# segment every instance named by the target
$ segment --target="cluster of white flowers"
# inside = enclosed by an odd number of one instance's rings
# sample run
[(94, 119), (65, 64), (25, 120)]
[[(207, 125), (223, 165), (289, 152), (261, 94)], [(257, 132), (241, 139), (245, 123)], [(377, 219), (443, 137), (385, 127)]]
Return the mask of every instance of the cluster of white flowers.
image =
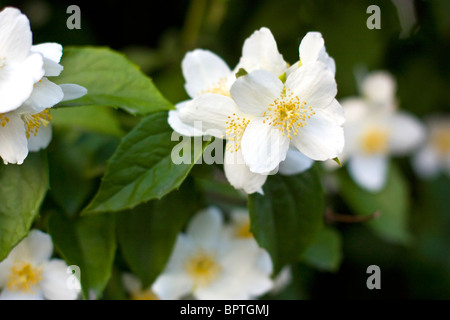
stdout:
[(360, 84), (362, 97), (352, 97), (341, 100), (346, 116), (346, 122), (344, 126), (345, 136), (345, 147), (343, 152), (339, 157), (342, 162), (348, 161), (349, 174), (358, 185), (367, 190), (373, 192), (381, 190), (385, 185), (387, 178), (388, 161), (391, 156), (410, 154), (424, 141), (425, 132), (422, 123), (412, 114), (403, 110), (399, 110), (395, 95), (396, 91), (396, 83), (391, 74), (385, 71), (376, 71), (367, 75)]
[(9, 254), (7, 258), (0, 262), (0, 300), (40, 300), (44, 299), (53, 300), (73, 300), (79, 297), (80, 289), (80, 285), (76, 277), (67, 272), (67, 264), (61, 259), (51, 259), (53, 252), (53, 243), (49, 235), (37, 229), (33, 229), (26, 238), (19, 243)]
[(52, 133), (49, 123), (51, 119), (49, 109), (61, 101), (70, 100), (86, 95), (87, 90), (80, 86), (73, 84), (56, 85), (47, 78), (57, 76), (63, 71), (63, 66), (59, 64), (62, 54), (62, 45), (55, 43), (45, 43), (37, 45), (32, 45), (32, 34), (28, 18), (17, 9), (8, 7), (0, 12), (0, 134), (0, 155), (5, 163), (22, 164), (29, 151), (37, 151), (48, 146), (50, 142)]
[[(273, 271), (272, 262), (267, 252), (259, 247), (250, 230), (249, 214), (246, 210), (238, 209), (231, 212), (230, 223), (224, 223), (223, 215), (216, 207), (210, 207), (196, 214), (191, 220), (184, 233), (179, 234), (169, 260), (164, 270), (157, 278), (150, 288), (142, 288), (141, 282), (133, 275), (127, 273), (123, 275), (123, 282), (132, 299), (181, 299), (186, 298), (204, 300), (254, 299), (276, 288), (281, 284), (271, 278)], [(286, 285), (288, 281), (281, 279), (282, 285)], [(287, 270), (282, 273), (285, 278)]]
[(299, 61), (289, 67), (278, 50), (276, 42), (269, 29), (261, 28), (244, 41), (241, 60), (232, 71), (222, 59), (210, 51), (199, 49), (187, 53), (182, 62), (182, 71), (186, 81), (185, 88), (191, 99), (177, 104), (175, 110), (169, 113), (169, 123), (176, 132), (188, 136), (209, 135), (226, 140), (226, 149), (224, 159), (224, 168), (225, 174), (231, 185), (248, 193), (261, 192), (268, 175), (279, 171), (283, 174), (296, 174), (309, 168), (315, 160), (323, 161), (337, 157), (342, 151), (344, 144), (344, 135), (342, 126), (344, 122), (343, 110), (335, 98), (337, 91), (334, 60), (326, 53), (323, 36), (317, 32), (308, 32), (299, 45)]

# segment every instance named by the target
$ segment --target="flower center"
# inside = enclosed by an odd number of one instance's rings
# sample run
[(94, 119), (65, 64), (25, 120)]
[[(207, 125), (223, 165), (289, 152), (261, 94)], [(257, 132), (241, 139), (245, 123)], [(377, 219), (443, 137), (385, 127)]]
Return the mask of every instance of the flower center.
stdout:
[(441, 128), (433, 134), (432, 138), (432, 142), (436, 149), (439, 154), (444, 155), (450, 153), (450, 127), (446, 128)]
[(296, 136), (301, 128), (307, 125), (307, 119), (310, 119), (315, 113), (311, 106), (307, 106), (307, 102), (301, 101), (298, 96), (294, 95), (292, 91), (288, 89), (285, 89), (279, 98), (275, 99), (274, 101), (263, 115), (264, 123), (268, 122), (269, 125), (276, 127), (281, 131), (283, 136), (287, 136), (291, 141), (292, 135)]
[(220, 78), (218, 82), (212, 85), (208, 88), (200, 92), (200, 95), (203, 94), (209, 93), (222, 95), (226, 96), (231, 97), (229, 89), (227, 85), (227, 79), (225, 78)]
[(250, 223), (251, 222), (247, 221), (239, 224), (236, 229), (235, 233), (238, 238), (252, 238), (253, 236), (252, 232), (250, 230)]
[(42, 125), (47, 126), (52, 119), (52, 118), (49, 112), (49, 109), (46, 109), (40, 113), (35, 114), (31, 115), (27, 114), (23, 115), (24, 120), (27, 128), (26, 133), (27, 138), (30, 138), (33, 134), (35, 137), (38, 133), (41, 126)]
[(387, 130), (383, 129), (375, 128), (369, 128), (365, 133), (362, 139), (362, 147), (363, 151), (367, 154), (377, 154), (386, 152), (388, 147), (388, 134)]
[(141, 290), (131, 293), (130, 299), (133, 300), (159, 300), (158, 296), (151, 290)]
[(233, 112), (232, 116), (228, 116), (228, 121), (226, 121), (226, 126), (227, 124), (225, 135), (227, 140), (233, 143), (227, 144), (227, 151), (236, 152), (240, 149), (242, 137), (246, 128), (250, 121), (251, 120), (246, 118), (242, 116), (238, 116)]
[(8, 117), (4, 114), (6, 113), (0, 113), (0, 123), (2, 127), (5, 127), (8, 122), (10, 121)]
[(189, 275), (193, 278), (196, 285), (203, 287), (206, 286), (216, 279), (219, 274), (221, 270), (221, 266), (216, 262), (215, 258), (212, 254), (208, 254), (202, 251), (201, 251), (187, 261), (185, 267)]
[(6, 65), (6, 58), (4, 57), (0, 57), (0, 70), (3, 70)]
[(20, 262), (14, 264), (11, 268), (10, 273), (8, 277), (7, 286), (9, 290), (14, 291), (20, 291), (24, 293), (32, 292), (33, 287), (39, 283), (42, 279), (42, 269), (34, 266), (27, 262)]

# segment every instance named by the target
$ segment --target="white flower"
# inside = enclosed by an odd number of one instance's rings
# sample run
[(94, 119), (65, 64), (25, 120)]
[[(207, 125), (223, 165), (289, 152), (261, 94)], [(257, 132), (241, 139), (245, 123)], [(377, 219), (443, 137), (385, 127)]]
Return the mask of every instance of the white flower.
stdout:
[(377, 191), (383, 188), (386, 182), (388, 158), (392, 155), (404, 155), (416, 148), (424, 138), (424, 129), (420, 122), (410, 113), (396, 110), (395, 93), (395, 82), (387, 72), (375, 72), (363, 79), (362, 86), (365, 99), (355, 98), (349, 98), (342, 101), (347, 120), (345, 126), (346, 145), (341, 160), (348, 159), (348, 169), (351, 176), (357, 184), (369, 191)]
[[(226, 150), (224, 160), (224, 171), (228, 180), (236, 189), (240, 189), (249, 194), (256, 192), (263, 193), (261, 188), (267, 179), (267, 175), (277, 170), (257, 173), (250, 171), (243, 158), (241, 148), (241, 139), (248, 123), (254, 116), (242, 112), (236, 105), (230, 95), (230, 88), (236, 79), (235, 74), (241, 67), (248, 72), (260, 69), (264, 69), (278, 77), (287, 71), (287, 65), (282, 56), (278, 51), (275, 40), (269, 29), (262, 28), (253, 33), (244, 43), (241, 59), (232, 73), (223, 60), (207, 51), (199, 50), (187, 54), (182, 64), (186, 83), (186, 90), (194, 99), (176, 106), (178, 110), (169, 114), (169, 122), (174, 130), (186, 135), (193, 135), (206, 134), (227, 140)], [(304, 171), (312, 165), (313, 161), (296, 151), (292, 150), (286, 162), (281, 164), (280, 171), (284, 174), (294, 174)], [(202, 130), (191, 132), (196, 122), (201, 122)]]
[(67, 265), (63, 260), (57, 259), (50, 259), (53, 252), (53, 246), (51, 238), (48, 234), (35, 229), (30, 231), (29, 235), (23, 240), (12, 250), (7, 258), (0, 263), (0, 288), (3, 288), (0, 294), (0, 299), (9, 300), (40, 300), (44, 299), (55, 300), (73, 300), (77, 298), (79, 294), (78, 286), (67, 287), (68, 277), (72, 275), (67, 273)]
[(284, 83), (277, 77), (271, 73), (264, 70), (258, 70), (237, 79), (231, 89), (231, 95), (241, 111), (253, 116), (242, 136), (241, 147), (244, 160), (252, 172), (264, 174), (276, 169), (280, 162), (285, 160), (290, 146), (297, 148), (300, 152), (312, 159), (321, 161), (334, 158), (342, 151), (344, 143), (344, 136), (342, 126), (345, 119), (340, 105), (335, 98), (337, 91), (334, 75), (322, 62), (307, 63), (290, 74)]
[(163, 299), (178, 299), (191, 294), (195, 299), (208, 300), (251, 299), (263, 294), (272, 287), (272, 282), (268, 273), (268, 268), (261, 259), (261, 250), (255, 250), (254, 243), (247, 241), (238, 241), (229, 237), (224, 225), (221, 213), (216, 208), (210, 208), (197, 214), (188, 225), (186, 233), (179, 235), (166, 268), (152, 286), (154, 292)]
[(45, 43), (39, 45), (33, 46), (31, 50), (42, 56), (44, 61), (45, 75), (35, 84), (32, 92), (28, 99), (18, 108), (12, 111), (0, 114), (0, 154), (5, 164), (9, 163), (22, 164), (29, 151), (37, 151), (47, 147), (51, 140), (52, 134), (50, 123), (51, 119), (49, 109), (60, 102), (73, 99), (78, 98), (86, 94), (87, 90), (80, 86), (73, 84), (66, 84), (58, 85), (48, 80), (47, 76), (58, 76), (63, 68), (59, 63), (62, 55), (62, 46), (55, 43)]
[(41, 79), (44, 74), (43, 63), (43, 59), (41, 55), (31, 50), (32, 42), (32, 35), (28, 19), (17, 9), (8, 7), (0, 12), (0, 109), (0, 113), (6, 113), (16, 109), (24, 103), (29, 97), (33, 89), (34, 84)]
[(159, 300), (158, 296), (152, 291), (151, 287), (147, 288), (142, 288), (142, 283), (139, 278), (134, 275), (130, 273), (123, 273), (122, 276), (122, 282), (126, 290), (129, 295), (131, 300)]
[(425, 143), (413, 158), (413, 167), (418, 175), (423, 178), (430, 178), (435, 177), (438, 173), (442, 171), (450, 177), (450, 117), (447, 115), (439, 116), (435, 115), (426, 119), (426, 122), (428, 133), (427, 138)]

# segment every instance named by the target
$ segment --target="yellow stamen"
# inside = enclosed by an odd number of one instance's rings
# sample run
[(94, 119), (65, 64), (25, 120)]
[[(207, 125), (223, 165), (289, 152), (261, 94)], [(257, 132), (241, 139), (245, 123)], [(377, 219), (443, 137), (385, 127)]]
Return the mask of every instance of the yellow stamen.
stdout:
[(208, 285), (216, 279), (222, 269), (220, 265), (216, 262), (215, 257), (211, 254), (206, 253), (200, 250), (197, 254), (192, 257), (186, 262), (185, 267), (189, 275), (193, 278), (196, 285), (200, 287), (204, 287)]
[(225, 78), (220, 78), (218, 82), (206, 89), (201, 91), (200, 94), (204, 94), (209, 93), (217, 94), (226, 96), (231, 97), (228, 86), (227, 85), (227, 79)]
[(281, 131), (283, 136), (287, 136), (290, 140), (299, 133), (299, 128), (302, 128), (307, 125), (307, 120), (311, 118), (315, 113), (312, 108), (313, 107), (307, 105), (307, 102), (301, 101), (299, 97), (293, 94), (292, 90), (285, 89), (279, 98), (275, 99), (274, 101), (263, 115), (263, 122), (277, 128)]
[(242, 137), (246, 128), (250, 121), (250, 120), (246, 118), (239, 116), (238, 118), (234, 112), (233, 115), (228, 117), (228, 121), (226, 121), (227, 126), (225, 134), (227, 140), (232, 143), (227, 143), (227, 151), (236, 152), (240, 149)]
[(250, 230), (250, 222), (248, 221), (244, 221), (246, 222), (241, 222), (237, 227), (235, 233), (238, 238), (252, 238), (253, 236), (252, 232)]
[(388, 141), (389, 135), (387, 130), (378, 128), (369, 128), (365, 133), (362, 138), (362, 147), (363, 151), (367, 154), (378, 154), (386, 152), (388, 148)]
[(136, 292), (131, 293), (130, 298), (132, 300), (159, 300), (158, 296), (151, 290), (150, 289), (148, 290), (140, 290)]
[(32, 293), (34, 288), (42, 279), (42, 269), (34, 266), (27, 262), (19, 262), (14, 264), (11, 268), (7, 283), (7, 288), (12, 291), (20, 291), (23, 293)]
[(2, 127), (5, 127), (6, 125), (10, 120), (6, 115), (5, 113), (0, 113), (0, 123)]
[(35, 137), (38, 133), (41, 126), (42, 124), (45, 127), (49, 124), (52, 119), (52, 118), (49, 112), (49, 109), (46, 109), (40, 113), (35, 114), (31, 115), (24, 115), (23, 117), (27, 127), (26, 134), (27, 138), (30, 138), (33, 134)]
[(431, 139), (433, 144), (440, 155), (445, 155), (450, 153), (450, 127), (443, 127), (438, 130), (437, 130), (432, 134)]

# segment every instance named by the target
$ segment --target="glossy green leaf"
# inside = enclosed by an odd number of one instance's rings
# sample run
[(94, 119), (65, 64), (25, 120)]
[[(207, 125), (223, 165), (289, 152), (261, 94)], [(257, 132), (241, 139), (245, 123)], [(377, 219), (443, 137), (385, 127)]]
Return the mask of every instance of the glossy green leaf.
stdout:
[(365, 223), (383, 239), (390, 242), (406, 244), (410, 239), (410, 234), (408, 228), (408, 217), (409, 191), (406, 182), (397, 167), (392, 164), (389, 168), (387, 181), (385, 186), (381, 191), (374, 193), (369, 192), (361, 188), (353, 182), (349, 175), (343, 170), (339, 171), (340, 192), (347, 204), (359, 215), (367, 215), (375, 212), (379, 212), (379, 217)]
[[(153, 199), (158, 199), (180, 186), (196, 162), (201, 156), (204, 149), (208, 142), (202, 142), (201, 137), (195, 140), (187, 137), (181, 137), (173, 132), (167, 122), (167, 112), (153, 113), (146, 117), (131, 131), (124, 138), (109, 161), (101, 186), (93, 200), (84, 211), (83, 214), (126, 210)], [(177, 157), (176, 163), (184, 158), (186, 163), (181, 162), (177, 164), (173, 162), (172, 157)]]
[(55, 213), (50, 218), (48, 223), (51, 236), (56, 247), (68, 264), (80, 267), (80, 278), (84, 298), (99, 298), (111, 275), (116, 248), (116, 242), (114, 216), (110, 215), (102, 215), (78, 218), (74, 219), (67, 219), (63, 215)]
[(313, 240), (306, 250), (303, 256), (302, 261), (322, 271), (327, 271), (334, 272), (338, 270), (343, 257), (341, 235), (335, 230), (329, 227), (325, 227), (318, 231)]
[(67, 102), (61, 103), (64, 105), (89, 105), (118, 107), (132, 114), (139, 114), (143, 115), (157, 111), (166, 110), (173, 108), (171, 104), (165, 99), (154, 85), (151, 79), (139, 70), (137, 66), (132, 63), (122, 54), (107, 48), (83, 47), (65, 47), (63, 57), (61, 63), (64, 67), (64, 70), (60, 76), (53, 80), (59, 84), (68, 83), (72, 83), (80, 85), (86, 88), (89, 92), (84, 96), (72, 102), (74, 103)]
[(116, 116), (111, 108), (99, 106), (82, 106), (78, 107), (54, 108), (50, 110), (52, 118), (52, 124), (56, 127), (61, 127), (74, 129), (81, 129), (93, 132), (122, 137), (124, 133)]
[(123, 256), (134, 274), (140, 278), (143, 288), (147, 288), (161, 272), (165, 266), (170, 255), (178, 234), (193, 214), (199, 210), (198, 201), (198, 192), (190, 181), (186, 181), (179, 190), (172, 192), (160, 200), (154, 200), (144, 205), (139, 206), (133, 210), (121, 212), (117, 214), (117, 227), (119, 242)]
[(27, 235), (37, 214), (48, 189), (49, 183), (47, 158), (45, 154), (41, 153), (30, 153), (22, 165), (9, 164), (0, 166), (0, 261), (7, 257), (12, 248)]
[(276, 272), (280, 270), (286, 264), (300, 260), (305, 250), (310, 244), (323, 223), (324, 203), (324, 194), (316, 167), (296, 176), (283, 176), (279, 174), (270, 176), (263, 187), (264, 195), (256, 193), (249, 196), (248, 206), (251, 219), (251, 230), (260, 246), (266, 249), (271, 256)]

